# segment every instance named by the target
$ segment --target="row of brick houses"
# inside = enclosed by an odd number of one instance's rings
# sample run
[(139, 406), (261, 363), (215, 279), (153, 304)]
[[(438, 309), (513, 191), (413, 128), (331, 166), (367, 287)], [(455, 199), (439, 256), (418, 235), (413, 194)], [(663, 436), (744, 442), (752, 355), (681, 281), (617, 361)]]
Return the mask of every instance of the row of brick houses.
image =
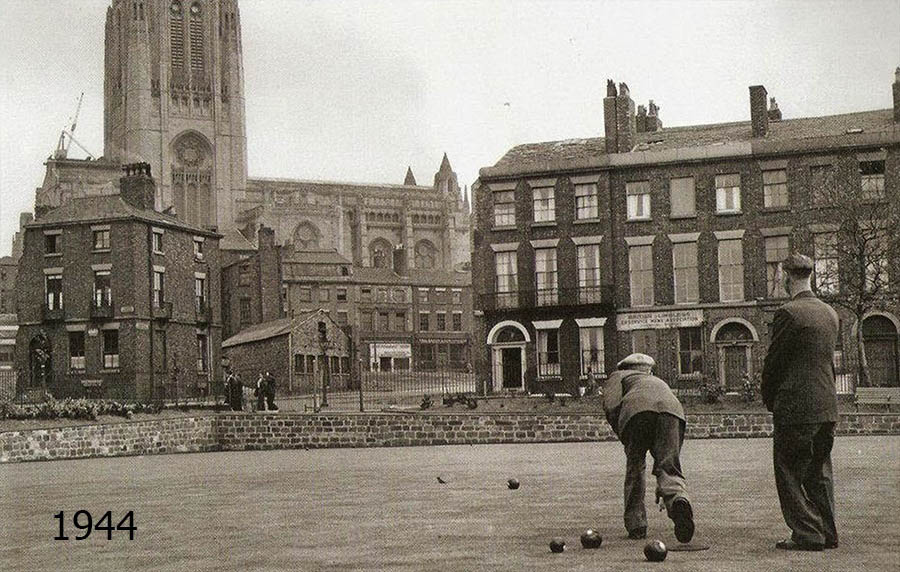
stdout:
[(269, 227), (259, 227), (256, 252), (234, 258), (223, 267), (223, 288), (225, 337), (257, 325), (286, 317), (303, 315), (320, 308), (349, 334), (354, 353), (363, 369), (369, 371), (425, 371), (444, 370), (463, 371), (471, 369), (472, 298), (469, 272), (462, 270), (408, 268), (404, 261), (406, 253), (404, 248), (390, 249), (391, 267), (357, 265), (334, 250), (296, 250), (275, 245), (275, 233)]
[[(608, 83), (604, 107), (605, 137), (520, 145), (507, 152), (494, 166), (483, 168), (474, 187), (473, 284), (476, 294), (476, 371), (488, 390), (569, 391), (595, 374), (603, 377), (626, 354), (637, 350), (655, 356), (659, 371), (677, 387), (690, 388), (711, 380), (734, 392), (760, 371), (774, 311), (784, 300), (779, 263), (793, 249), (815, 256), (819, 266), (839, 263), (828, 251), (832, 219), (824, 209), (811, 224), (797, 213), (809, 211), (815, 190), (836, 184), (853, 185), (873, 202), (900, 202), (900, 68), (893, 86), (893, 109), (814, 118), (786, 119), (762, 86), (750, 87), (751, 121), (663, 129), (655, 104), (635, 110), (627, 85)], [(863, 324), (872, 383), (898, 386), (900, 312), (895, 301), (872, 311)], [(842, 359), (854, 345), (855, 319), (842, 313), (842, 344), (837, 355), (839, 391), (852, 391), (852, 380)], [(897, 259), (891, 259), (890, 282), (899, 283)], [(817, 287), (822, 291), (825, 272), (817, 272)]]
[(214, 381), (221, 378), (220, 359), (221, 332), (218, 233), (187, 224), (177, 218), (154, 210), (156, 186), (147, 163), (125, 166), (126, 174), (120, 181), (120, 193), (74, 198), (27, 224), (17, 278), (18, 322), (16, 357), (20, 392), (49, 392), (57, 397), (86, 395), (144, 400), (195, 397), (211, 393)]

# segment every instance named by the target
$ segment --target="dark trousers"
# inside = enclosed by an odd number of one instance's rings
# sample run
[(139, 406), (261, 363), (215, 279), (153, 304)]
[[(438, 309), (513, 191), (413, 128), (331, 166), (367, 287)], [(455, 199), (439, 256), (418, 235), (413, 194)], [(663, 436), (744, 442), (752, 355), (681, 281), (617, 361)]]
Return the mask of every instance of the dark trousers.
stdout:
[(645, 503), (645, 481), (646, 455), (649, 450), (654, 461), (652, 473), (657, 479), (656, 497), (664, 500), (667, 511), (671, 511), (672, 504), (676, 498), (687, 498), (686, 485), (680, 462), (680, 452), (684, 437), (685, 426), (683, 421), (671, 414), (652, 412), (641, 412), (632, 417), (628, 422), (622, 434), (622, 440), (626, 454), (626, 470), (624, 490), (625, 505), (624, 518), (626, 530), (630, 531), (647, 526)]
[(834, 497), (831, 455), (834, 439), (834, 422), (821, 424), (775, 425), (773, 439), (773, 454), (776, 485), (782, 512), (786, 523), (792, 531), (792, 538), (795, 542), (816, 544), (837, 543), (838, 539), (834, 519)]

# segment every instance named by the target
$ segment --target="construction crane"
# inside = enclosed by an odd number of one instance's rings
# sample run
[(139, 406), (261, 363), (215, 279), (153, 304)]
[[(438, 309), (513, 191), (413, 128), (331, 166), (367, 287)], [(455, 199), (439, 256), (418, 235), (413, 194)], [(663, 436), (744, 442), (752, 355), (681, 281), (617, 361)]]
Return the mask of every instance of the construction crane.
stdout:
[(75, 114), (73, 118), (69, 129), (63, 128), (60, 135), (57, 147), (53, 155), (55, 159), (66, 159), (68, 154), (68, 148), (73, 141), (80, 149), (86, 153), (89, 159), (93, 160), (95, 157), (75, 138), (73, 134), (75, 130), (83, 99), (84, 93), (82, 92), (79, 98)]

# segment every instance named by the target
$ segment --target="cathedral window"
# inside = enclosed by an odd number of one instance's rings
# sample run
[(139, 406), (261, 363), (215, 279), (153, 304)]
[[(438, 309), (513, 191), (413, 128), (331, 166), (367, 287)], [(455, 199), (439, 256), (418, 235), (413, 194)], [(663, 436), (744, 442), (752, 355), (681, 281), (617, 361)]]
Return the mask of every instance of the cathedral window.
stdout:
[(436, 259), (436, 248), (429, 240), (420, 240), (415, 247), (415, 267), (418, 269), (431, 269), (435, 267)]
[(375, 268), (389, 268), (392, 266), (391, 261), (391, 256), (392, 248), (389, 242), (384, 239), (377, 239), (371, 243), (370, 250), (371, 266)]
[(303, 222), (298, 225), (295, 230), (293, 235), (294, 247), (296, 251), (312, 250), (316, 250), (320, 248), (320, 234), (316, 227), (308, 222)]

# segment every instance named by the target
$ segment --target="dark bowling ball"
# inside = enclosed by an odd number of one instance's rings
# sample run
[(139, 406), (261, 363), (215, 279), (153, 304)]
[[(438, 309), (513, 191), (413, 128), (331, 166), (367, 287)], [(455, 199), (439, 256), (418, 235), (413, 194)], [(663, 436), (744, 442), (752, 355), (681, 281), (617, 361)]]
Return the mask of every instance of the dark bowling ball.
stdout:
[(512, 478), (507, 481), (508, 488), (514, 490), (519, 488), (520, 484), (520, 483), (517, 479), (513, 478)]
[(595, 549), (600, 547), (602, 543), (602, 536), (595, 530), (588, 528), (581, 536), (580, 540), (584, 549)]
[(549, 544), (551, 552), (556, 553), (562, 553), (565, 549), (566, 544), (564, 540), (560, 538), (553, 538)]
[(653, 562), (660, 562), (665, 560), (668, 551), (665, 544), (659, 540), (652, 540), (645, 545), (644, 550), (644, 554), (647, 560)]

